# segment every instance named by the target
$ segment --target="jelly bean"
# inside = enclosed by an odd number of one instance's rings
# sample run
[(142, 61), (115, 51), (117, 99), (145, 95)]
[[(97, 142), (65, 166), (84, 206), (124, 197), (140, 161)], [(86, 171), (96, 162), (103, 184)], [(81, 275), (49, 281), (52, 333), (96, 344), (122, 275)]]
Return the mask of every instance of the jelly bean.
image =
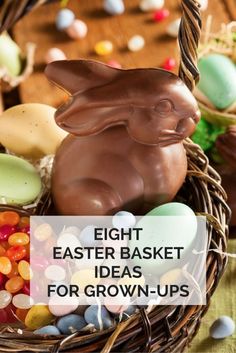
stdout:
[(32, 279), (32, 270), (31, 270), (29, 262), (25, 261), (26, 260), (21, 260), (18, 265), (18, 270), (21, 277), (25, 280), (30, 281), (28, 280)]
[(19, 272), (18, 271), (18, 264), (16, 262), (12, 262), (11, 265), (12, 265), (12, 269), (11, 269), (10, 273), (7, 274), (7, 277), (10, 278), (17, 276)]
[(145, 41), (143, 37), (139, 35), (134, 35), (136, 36), (131, 37), (129, 41), (128, 42), (128, 48), (130, 51), (135, 52), (141, 50), (144, 46), (145, 45)]
[(30, 235), (30, 227), (31, 226), (27, 225), (25, 226), (21, 228), (20, 227), (20, 232), (25, 233), (28, 235)]
[(29, 236), (27, 234), (20, 232), (16, 232), (18, 233), (15, 233), (11, 235), (10, 236), (8, 240), (9, 245), (13, 246), (18, 245), (27, 245), (29, 242)]
[(74, 13), (70, 10), (66, 8), (60, 10), (57, 15), (56, 18), (56, 26), (58, 30), (62, 31), (69, 27), (72, 23), (74, 21), (75, 17)]
[(51, 265), (46, 268), (44, 273), (46, 277), (47, 278), (54, 281), (63, 281), (65, 279), (66, 275), (65, 269), (63, 267), (56, 265)]
[(35, 239), (40, 242), (46, 241), (46, 240), (52, 236), (53, 232), (51, 225), (46, 223), (44, 223), (40, 225), (35, 229), (33, 234)]
[(45, 270), (45, 269), (49, 264), (49, 262), (46, 257), (44, 257), (39, 255), (36, 255), (32, 256), (32, 257), (30, 262), (33, 269), (34, 270), (40, 271), (41, 270)]
[(122, 67), (120, 63), (115, 60), (109, 60), (107, 63), (107, 65), (111, 66), (111, 67), (120, 69)]
[(12, 300), (12, 303), (16, 308), (21, 309), (29, 309), (33, 306), (34, 302), (32, 298), (30, 296), (23, 294), (18, 294), (14, 296)]
[(235, 322), (230, 317), (226, 316), (221, 316), (214, 322), (210, 328), (210, 336), (215, 339), (223, 339), (233, 334), (235, 330)]
[(176, 60), (173, 58), (167, 58), (164, 63), (162, 67), (164, 69), (170, 71), (174, 69), (176, 65)]
[(5, 277), (0, 271), (0, 289), (1, 287), (5, 282)]
[(43, 335), (59, 335), (61, 334), (57, 327), (56, 327), (52, 325), (49, 325), (45, 326), (34, 331), (34, 334)]
[(4, 240), (8, 240), (9, 236), (15, 232), (16, 230), (15, 226), (11, 226), (11, 225), (6, 224), (0, 227), (0, 241)]
[(31, 330), (35, 330), (47, 325), (50, 324), (54, 317), (53, 316), (50, 312), (47, 305), (36, 305), (31, 308), (30, 309), (27, 314), (25, 320), (25, 326)]
[(9, 304), (8, 307), (7, 306), (4, 310), (6, 311), (7, 315), (7, 321), (8, 323), (12, 323), (17, 321), (15, 315), (16, 308), (11, 304)]
[(164, 5), (164, 0), (141, 0), (140, 4), (139, 6), (141, 10), (145, 12), (155, 10), (161, 9)]
[(54, 61), (65, 60), (66, 60), (66, 56), (64, 52), (61, 49), (54, 47), (48, 50), (45, 55), (45, 62), (48, 64)]
[(64, 334), (68, 335), (77, 331), (79, 331), (84, 328), (87, 324), (83, 317), (79, 315), (75, 314), (69, 314), (71, 315), (67, 315), (61, 318), (57, 321), (57, 328)]
[(27, 280), (24, 284), (23, 288), (22, 289), (22, 293), (28, 295), (30, 295), (30, 288), (31, 290), (30, 286), (30, 282), (28, 281)]
[(16, 276), (11, 278), (6, 282), (5, 287), (5, 289), (9, 292), (13, 294), (17, 293), (18, 292), (23, 288), (24, 284), (24, 280), (20, 276)]
[(112, 223), (114, 227), (119, 229), (124, 228), (126, 229), (134, 227), (136, 223), (136, 219), (134, 215), (132, 213), (125, 211), (119, 211), (114, 215), (112, 219)]
[(108, 55), (112, 53), (113, 49), (113, 45), (111, 41), (105, 40), (97, 42), (94, 48), (96, 54), (102, 56)]
[(1, 273), (6, 275), (10, 273), (12, 268), (12, 266), (11, 262), (8, 257), (3, 256), (1, 257), (0, 258), (0, 271)]
[(180, 18), (178, 19), (177, 19), (170, 23), (168, 27), (167, 28), (167, 34), (171, 36), (172, 37), (177, 38), (178, 36), (179, 29), (181, 20)]
[(25, 247), (21, 245), (16, 245), (18, 246), (13, 246), (8, 249), (6, 253), (6, 254), (11, 261), (18, 261), (24, 258), (25, 257), (27, 252)]
[(8, 224), (6, 225), (14, 226), (18, 224), (20, 219), (20, 217), (17, 212), (11, 211), (5, 211), (0, 213), (0, 226), (4, 225)]
[(113, 15), (119, 15), (123, 13), (125, 9), (124, 5), (123, 0), (104, 0), (103, 5), (104, 9), (108, 14)]
[(6, 250), (0, 243), (0, 257), (4, 255), (5, 255), (6, 251)]
[(79, 304), (79, 302), (78, 298), (74, 296), (70, 297), (62, 297), (57, 295), (53, 295), (49, 300), (49, 309), (52, 314), (56, 316), (63, 316), (68, 314), (71, 313), (76, 310)]
[(110, 315), (106, 308), (103, 306), (100, 307), (96, 305), (90, 305), (86, 310), (84, 316), (85, 320), (87, 323), (88, 324), (92, 324), (98, 330), (102, 330), (107, 329), (113, 326), (113, 320)]
[(5, 308), (11, 303), (12, 299), (12, 294), (5, 290), (0, 290), (0, 309), (4, 309)]
[(83, 247), (91, 247), (98, 246), (99, 244), (99, 242), (95, 240), (95, 228), (97, 228), (93, 225), (89, 225), (82, 229), (82, 230), (80, 234), (79, 239), (80, 242)]
[(1, 245), (6, 251), (9, 247), (9, 245), (8, 241), (1, 241)]
[(16, 311), (16, 315), (19, 320), (24, 323), (26, 316), (29, 310), (27, 309), (18, 309), (17, 307)]
[(22, 218), (21, 216), (18, 226), (20, 229), (30, 225), (30, 221), (29, 217), (23, 216)]
[(88, 30), (86, 23), (80, 20), (77, 19), (72, 22), (72, 23), (66, 30), (66, 32), (70, 38), (75, 39), (81, 39), (86, 37)]
[(169, 10), (167, 9), (163, 9), (156, 11), (153, 16), (154, 21), (158, 22), (162, 21), (167, 18), (170, 14)]

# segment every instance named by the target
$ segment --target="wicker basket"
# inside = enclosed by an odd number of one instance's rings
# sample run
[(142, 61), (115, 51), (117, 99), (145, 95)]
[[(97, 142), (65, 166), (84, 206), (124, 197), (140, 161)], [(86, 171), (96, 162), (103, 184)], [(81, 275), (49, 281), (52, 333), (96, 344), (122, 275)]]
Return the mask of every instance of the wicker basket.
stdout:
[[(185, 142), (185, 147), (188, 159), (188, 172), (185, 182), (176, 198), (187, 204), (199, 215), (205, 215), (207, 219), (208, 243), (208, 248), (216, 251), (208, 251), (207, 260), (207, 279), (206, 283), (207, 297), (207, 306), (155, 306), (147, 310), (143, 308), (127, 320), (108, 330), (89, 334), (80, 332), (76, 332), (69, 336), (39, 336), (27, 331), (4, 325), (0, 329), (0, 352), (30, 352), (55, 353), (63, 351), (68, 352), (99, 352), (103, 353), (116, 352), (139, 352), (180, 353), (187, 347), (197, 332), (203, 316), (206, 312), (210, 304), (210, 300), (224, 271), (228, 258), (223, 254), (227, 247), (228, 225), (230, 217), (230, 211), (226, 203), (226, 195), (221, 186), (221, 180), (216, 171), (210, 166), (207, 158), (199, 146), (195, 144), (189, 138)], [(195, 64), (197, 59), (196, 51), (200, 33), (200, 20), (199, 7), (195, 0), (182, 0), (183, 16), (180, 28), (179, 38), (181, 53), (180, 77), (185, 81), (189, 88), (193, 89), (195, 81), (198, 77), (198, 71)], [(4, 210), (6, 206), (1, 206), (0, 211)]]

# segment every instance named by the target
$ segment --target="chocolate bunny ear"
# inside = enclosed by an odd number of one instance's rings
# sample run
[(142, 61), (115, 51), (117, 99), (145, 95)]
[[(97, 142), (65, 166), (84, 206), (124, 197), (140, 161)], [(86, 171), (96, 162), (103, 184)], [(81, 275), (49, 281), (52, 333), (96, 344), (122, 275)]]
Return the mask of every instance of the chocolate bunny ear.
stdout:
[(113, 68), (101, 63), (95, 61), (85, 60), (60, 60), (48, 64), (45, 70), (45, 73), (48, 79), (67, 92), (72, 95), (86, 91), (91, 88), (98, 87), (112, 80), (117, 74), (119, 70)]

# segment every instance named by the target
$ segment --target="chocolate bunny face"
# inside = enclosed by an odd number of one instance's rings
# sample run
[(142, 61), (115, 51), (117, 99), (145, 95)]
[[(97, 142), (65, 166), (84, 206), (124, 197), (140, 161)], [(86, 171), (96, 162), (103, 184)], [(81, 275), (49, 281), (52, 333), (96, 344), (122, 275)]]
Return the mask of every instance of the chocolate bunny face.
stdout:
[(45, 72), (48, 78), (71, 95), (69, 101), (57, 110), (56, 121), (59, 126), (72, 134), (79, 136), (86, 136), (96, 134), (112, 126), (119, 125), (126, 125), (129, 135), (135, 140), (143, 144), (152, 145), (167, 145), (179, 142), (194, 132), (195, 126), (199, 120), (200, 115), (196, 101), (191, 93), (181, 80), (172, 73), (159, 69), (136, 69), (126, 70), (116, 69), (94, 61), (79, 60), (75, 61), (57, 61), (48, 65)]

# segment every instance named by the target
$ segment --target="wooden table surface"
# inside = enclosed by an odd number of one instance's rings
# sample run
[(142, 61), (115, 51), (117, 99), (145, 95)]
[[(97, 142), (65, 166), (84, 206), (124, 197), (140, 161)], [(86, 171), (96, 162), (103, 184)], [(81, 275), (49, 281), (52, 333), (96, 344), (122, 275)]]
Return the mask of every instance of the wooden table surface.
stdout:
[[(57, 107), (65, 98), (65, 94), (48, 82), (43, 73), (45, 67), (44, 58), (48, 49), (52, 47), (57, 47), (62, 49), (66, 54), (69, 59), (88, 58), (96, 59), (106, 62), (110, 59), (114, 59), (121, 63), (123, 67), (146, 67), (150, 66), (155, 67), (161, 66), (164, 60), (168, 57), (174, 57), (178, 58), (178, 52), (175, 40), (166, 35), (166, 29), (169, 23), (175, 19), (181, 17), (181, 9), (177, 0), (165, 0), (165, 7), (170, 10), (170, 17), (159, 24), (153, 21), (151, 13), (144, 13), (140, 11), (138, 5), (140, 0), (125, 0), (126, 11), (123, 15), (114, 17), (108, 15), (103, 11), (102, 4), (103, 0), (70, 0), (68, 5), (75, 13), (77, 18), (84, 20), (88, 26), (88, 36), (84, 39), (75, 41), (68, 38), (67, 35), (56, 30), (55, 25), (55, 16), (60, 7), (58, 2), (48, 5), (39, 8), (25, 17), (15, 26), (13, 34), (18, 44), (23, 48), (27, 42), (36, 42), (37, 48), (35, 62), (35, 72), (19, 87), (21, 102), (37, 102), (50, 104)], [(233, 19), (235, 15), (235, 0), (209, 0), (208, 10), (203, 15), (203, 24), (209, 14), (213, 14), (213, 30), (218, 30), (222, 22), (226, 23)], [(93, 51), (95, 43), (105, 39), (111, 40), (114, 45), (114, 51), (110, 56), (99, 58)], [(144, 48), (140, 51), (132, 54), (127, 48), (127, 42), (129, 38), (136, 34), (140, 34), (145, 38), (146, 44)]]

